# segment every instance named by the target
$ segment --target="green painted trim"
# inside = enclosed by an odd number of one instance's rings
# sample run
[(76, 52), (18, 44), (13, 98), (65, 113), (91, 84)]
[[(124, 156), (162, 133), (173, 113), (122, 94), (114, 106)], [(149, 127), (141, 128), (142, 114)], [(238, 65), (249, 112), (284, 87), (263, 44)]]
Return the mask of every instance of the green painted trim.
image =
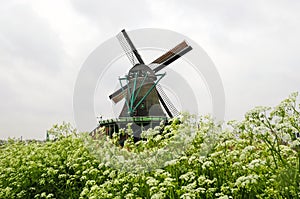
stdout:
[[(126, 98), (126, 99), (128, 105), (128, 110), (130, 112), (128, 112), (130, 116), (132, 112), (133, 112), (132, 107), (129, 106), (130, 101), (127, 101), (128, 100), (130, 100), (128, 99)], [(128, 96), (128, 98), (130, 97), (130, 92), (131, 94), (130, 88), (131, 87), (127, 86)], [(129, 85), (128, 76), (126, 76), (126, 84)]]
[(135, 76), (133, 88), (131, 96), (130, 106), (130, 110), (132, 110), (133, 106), (133, 102), (136, 100), (134, 100), (135, 96), (134, 97), (136, 87), (137, 75), (137, 73), (135, 73)]
[(144, 84), (144, 82), (148, 76), (147, 72), (140, 86), (139, 87), (138, 92), (137, 90), (137, 95), (135, 97), (134, 101), (135, 101), (141, 89)]
[(167, 73), (162, 73), (164, 74), (160, 74), (154, 75), (158, 77), (159, 75), (160, 77), (151, 87), (143, 97), (137, 104), (134, 108), (133, 111), (137, 110), (136, 109), (142, 102), (150, 93), (153, 89), (158, 83), (165, 75)]
[(99, 121), (99, 124), (111, 124), (119, 122), (141, 122), (158, 121), (166, 121), (169, 119), (166, 117), (125, 117), (121, 118), (118, 118), (105, 120)]

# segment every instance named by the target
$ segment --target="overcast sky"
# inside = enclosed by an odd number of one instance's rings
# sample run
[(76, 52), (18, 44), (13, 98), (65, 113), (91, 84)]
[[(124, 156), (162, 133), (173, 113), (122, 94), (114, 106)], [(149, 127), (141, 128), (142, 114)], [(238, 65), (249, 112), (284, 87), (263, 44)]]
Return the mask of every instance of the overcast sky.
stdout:
[(292, 92), (300, 90), (300, 36), (300, 0), (260, 0), (244, 1), (232, 0), (226, 1), (216, 0), (204, 1), (190, 0), (180, 1), (144, 0), (120, 1), (79, 0), (61, 1), (46, 0), (10, 1), (0, 0), (0, 107), (0, 139), (11, 137), (16, 137), (44, 139), (46, 130), (56, 123), (66, 121), (74, 124), (72, 99), (75, 81), (82, 64), (90, 53), (103, 42), (115, 35), (124, 28), (128, 30), (143, 28), (162, 28), (175, 31), (187, 36), (199, 44), (207, 53), (216, 65), (223, 82), (226, 98), (226, 120), (233, 119), (242, 119), (245, 112), (258, 105), (273, 106), (277, 104)]

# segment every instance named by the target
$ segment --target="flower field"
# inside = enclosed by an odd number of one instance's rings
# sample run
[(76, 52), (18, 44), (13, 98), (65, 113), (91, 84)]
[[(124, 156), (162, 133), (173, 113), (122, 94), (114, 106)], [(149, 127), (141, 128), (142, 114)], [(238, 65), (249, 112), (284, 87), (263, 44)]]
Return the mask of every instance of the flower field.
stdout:
[[(300, 115), (297, 94), (293, 93), (276, 107), (258, 107), (246, 113), (243, 121), (230, 121), (225, 124), (217, 124), (209, 117), (194, 118), (186, 115), (179, 119), (174, 119), (161, 131), (157, 128), (144, 133), (147, 139), (134, 143), (129, 128), (119, 133), (129, 135), (122, 149), (118, 144), (119, 138), (117, 134), (111, 139), (88, 142), (88, 134), (78, 133), (69, 124), (55, 125), (48, 131), (56, 139), (43, 142), (11, 140), (0, 144), (0, 198), (144, 198), (240, 198), (300, 198)], [(155, 154), (152, 159), (160, 154), (162, 158), (157, 165), (153, 162), (150, 169), (141, 162), (134, 164), (125, 158), (132, 154)], [(110, 146), (122, 152), (122, 161), (110, 162), (102, 157), (110, 151)], [(176, 138), (183, 138), (182, 134), (192, 136), (193, 139), (187, 142)], [(167, 148), (167, 146), (174, 146), (163, 153), (153, 153)], [(150, 158), (143, 161), (149, 163)], [(118, 163), (124, 166), (118, 167)], [(117, 157), (121, 157), (119, 153)]]

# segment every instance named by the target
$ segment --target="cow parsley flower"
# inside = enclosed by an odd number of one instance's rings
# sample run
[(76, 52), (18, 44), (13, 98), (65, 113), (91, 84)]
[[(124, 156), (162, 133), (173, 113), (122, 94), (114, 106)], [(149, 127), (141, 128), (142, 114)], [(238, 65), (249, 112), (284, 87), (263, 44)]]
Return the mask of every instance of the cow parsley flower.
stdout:
[(159, 181), (152, 177), (147, 177), (147, 179), (146, 183), (150, 186), (157, 186), (159, 182)]
[(167, 197), (165, 196), (167, 195), (163, 192), (160, 191), (156, 193), (151, 196), (151, 199), (159, 199)]
[(195, 173), (193, 172), (188, 172), (184, 174), (179, 177), (179, 179), (189, 182), (194, 180), (195, 178)]
[(213, 162), (209, 161), (207, 161), (202, 164), (202, 169), (207, 169), (211, 167), (212, 165), (213, 167)]

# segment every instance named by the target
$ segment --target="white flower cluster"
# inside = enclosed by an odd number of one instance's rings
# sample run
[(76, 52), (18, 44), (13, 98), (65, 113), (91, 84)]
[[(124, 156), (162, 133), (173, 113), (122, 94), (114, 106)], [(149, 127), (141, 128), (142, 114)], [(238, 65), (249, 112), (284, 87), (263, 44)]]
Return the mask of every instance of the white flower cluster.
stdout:
[(239, 188), (245, 188), (249, 187), (249, 186), (257, 183), (259, 178), (259, 176), (255, 174), (251, 174), (247, 176), (242, 176), (237, 179), (235, 183), (235, 187), (236, 186)]

